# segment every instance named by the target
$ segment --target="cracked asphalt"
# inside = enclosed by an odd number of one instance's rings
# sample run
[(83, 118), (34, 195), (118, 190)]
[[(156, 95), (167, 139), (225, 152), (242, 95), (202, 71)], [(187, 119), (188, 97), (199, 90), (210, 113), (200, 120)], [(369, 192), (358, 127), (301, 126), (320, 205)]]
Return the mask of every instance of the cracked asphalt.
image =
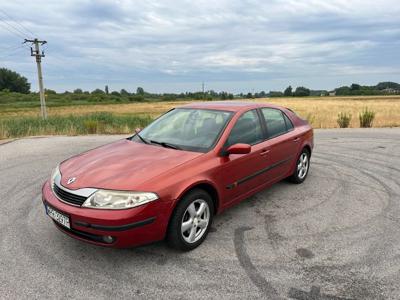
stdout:
[(296, 185), (283, 181), (245, 201), (215, 218), (212, 229), (204, 244), (192, 252), (182, 253), (167, 248), (163, 241), (138, 248), (121, 250), (98, 247), (74, 240), (58, 231), (45, 214), (40, 195), (41, 185), (58, 162), (80, 152), (118, 139), (124, 136), (46, 137), (15, 140), (0, 146), (0, 299), (82, 298), (89, 299), (123, 298), (178, 299), (198, 298), (239, 299), (400, 299), (400, 128), (394, 129), (339, 129), (315, 131), (315, 149), (312, 156), (310, 173), (304, 184)]

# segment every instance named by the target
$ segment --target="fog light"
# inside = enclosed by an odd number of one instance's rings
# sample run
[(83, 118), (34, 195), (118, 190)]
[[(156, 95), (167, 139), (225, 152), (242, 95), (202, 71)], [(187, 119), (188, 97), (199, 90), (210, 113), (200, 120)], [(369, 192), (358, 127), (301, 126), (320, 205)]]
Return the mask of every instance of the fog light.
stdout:
[(103, 236), (103, 241), (106, 243), (112, 243), (114, 240), (115, 239), (111, 236)]

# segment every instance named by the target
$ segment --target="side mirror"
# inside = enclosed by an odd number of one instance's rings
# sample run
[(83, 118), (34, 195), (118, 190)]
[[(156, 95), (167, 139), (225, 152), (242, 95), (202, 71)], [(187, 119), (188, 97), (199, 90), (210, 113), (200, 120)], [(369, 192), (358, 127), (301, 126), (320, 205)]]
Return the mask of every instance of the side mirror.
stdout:
[(136, 128), (135, 131), (136, 135), (138, 132), (139, 134), (142, 129), (143, 128)]
[(242, 143), (238, 143), (233, 145), (232, 145), (226, 150), (226, 154), (228, 155), (233, 154), (245, 154), (250, 153), (251, 149), (251, 145)]

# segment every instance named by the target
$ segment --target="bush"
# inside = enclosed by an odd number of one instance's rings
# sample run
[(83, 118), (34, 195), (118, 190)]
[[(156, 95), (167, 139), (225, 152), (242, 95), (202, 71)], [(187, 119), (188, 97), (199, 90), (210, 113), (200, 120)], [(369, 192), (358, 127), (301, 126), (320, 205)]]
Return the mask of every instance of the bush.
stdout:
[(368, 110), (367, 106), (359, 115), (360, 127), (363, 128), (368, 128), (372, 127), (372, 124), (375, 116), (375, 112)]
[(337, 122), (340, 128), (345, 128), (349, 127), (350, 122), (352, 117), (351, 114), (343, 113), (341, 112), (338, 116)]
[(83, 123), (86, 130), (89, 134), (93, 134), (97, 132), (97, 125), (98, 125), (97, 121), (93, 120), (84, 120), (84, 122)]

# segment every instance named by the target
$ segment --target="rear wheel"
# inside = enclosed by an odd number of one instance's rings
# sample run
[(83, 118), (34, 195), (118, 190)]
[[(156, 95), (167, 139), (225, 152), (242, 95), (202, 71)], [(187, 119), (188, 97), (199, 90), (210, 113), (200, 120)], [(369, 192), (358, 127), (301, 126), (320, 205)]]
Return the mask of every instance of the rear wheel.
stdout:
[(213, 219), (213, 202), (210, 195), (202, 189), (195, 189), (186, 194), (178, 204), (172, 216), (168, 230), (167, 241), (170, 246), (176, 249), (187, 251), (191, 250), (199, 246), (203, 242), (207, 235)]
[(298, 158), (294, 172), (290, 177), (289, 179), (294, 183), (299, 184), (303, 182), (306, 178), (308, 174), (310, 163), (310, 154), (309, 152), (305, 147), (300, 154)]

